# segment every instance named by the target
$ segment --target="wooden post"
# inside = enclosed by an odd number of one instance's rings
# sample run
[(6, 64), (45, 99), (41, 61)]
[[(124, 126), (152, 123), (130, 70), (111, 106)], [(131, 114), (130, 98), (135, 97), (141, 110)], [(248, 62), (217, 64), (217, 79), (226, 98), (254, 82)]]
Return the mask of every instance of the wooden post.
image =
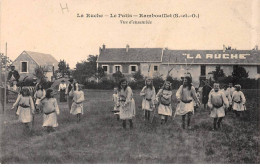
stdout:
[(5, 59), (5, 63), (4, 61), (5, 65), (5, 69), (4, 82), (4, 115), (6, 112), (6, 105), (7, 95), (6, 97), (7, 93), (7, 89), (6, 91), (7, 87), (7, 79), (6, 75), (7, 69), (7, 41), (6, 44), (6, 48)]

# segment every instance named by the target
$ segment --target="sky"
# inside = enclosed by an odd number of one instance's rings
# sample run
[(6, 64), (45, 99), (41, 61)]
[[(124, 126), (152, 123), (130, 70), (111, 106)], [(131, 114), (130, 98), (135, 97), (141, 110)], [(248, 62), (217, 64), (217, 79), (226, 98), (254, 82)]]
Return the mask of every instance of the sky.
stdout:
[[(69, 64), (71, 68), (74, 68), (76, 63), (87, 59), (88, 55), (99, 55), (99, 47), (105, 44), (107, 48), (125, 48), (127, 44), (133, 48), (152, 48), (156, 47), (172, 49), (222, 49), (223, 45), (230, 46), (237, 49), (251, 49), (260, 44), (260, 0), (184, 0), (125, 0), (36, 0), (18, 0), (0, 0), (0, 52), (5, 54), (5, 44), (7, 41), (7, 54), (13, 61), (22, 51), (26, 50), (51, 54), (58, 60), (64, 59)], [(101, 18), (78, 18), (77, 13), (82, 14), (101, 14), (105, 15), (116, 14), (171, 14), (194, 14), (199, 14), (199, 18), (156, 18), (111, 18), (107, 17)], [(133, 20), (152, 21), (152, 24), (120, 24), (120, 20), (128, 21)], [(65, 7), (67, 2), (68, 10), (61, 10), (61, 6)]]

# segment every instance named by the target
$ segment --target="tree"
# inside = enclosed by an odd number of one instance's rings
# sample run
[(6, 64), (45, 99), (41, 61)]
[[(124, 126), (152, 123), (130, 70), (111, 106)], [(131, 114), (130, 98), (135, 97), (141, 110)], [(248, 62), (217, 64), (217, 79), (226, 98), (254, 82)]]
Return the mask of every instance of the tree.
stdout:
[(136, 82), (137, 81), (144, 80), (144, 76), (142, 75), (140, 70), (137, 71), (137, 72), (132, 75)]
[(217, 81), (218, 81), (218, 78), (221, 77), (225, 77), (226, 76), (223, 70), (223, 69), (220, 68), (220, 66), (216, 66), (216, 67), (215, 71), (212, 71), (214, 80)]
[(245, 68), (241, 66), (236, 66), (234, 69), (233, 73), (232, 71), (232, 76), (237, 79), (244, 78), (248, 78), (248, 72), (246, 72)]
[(39, 66), (37, 67), (36, 67), (34, 71), (34, 76), (35, 74), (36, 78), (40, 80), (40, 83), (45, 82), (46, 74), (44, 67)]
[(102, 67), (98, 67), (97, 71), (95, 75), (96, 78), (100, 79), (104, 77), (105, 75), (104, 69)]
[(117, 84), (118, 82), (119, 84), (119, 82), (123, 77), (124, 79), (124, 75), (119, 71), (118, 71), (114, 73), (113, 72), (112, 76)]
[(79, 63), (76, 64), (76, 69), (72, 74), (75, 79), (81, 83), (84, 83), (86, 80), (87, 79), (94, 76), (95, 77), (99, 79), (100, 79), (105, 76), (105, 74), (102, 68), (97, 68), (97, 60), (98, 56), (90, 55), (89, 55), (88, 59)]
[(67, 62), (64, 60), (60, 60), (60, 62), (58, 64), (58, 70), (62, 75), (63, 78), (64, 76), (64, 75), (69, 73), (69, 65), (65, 63)]

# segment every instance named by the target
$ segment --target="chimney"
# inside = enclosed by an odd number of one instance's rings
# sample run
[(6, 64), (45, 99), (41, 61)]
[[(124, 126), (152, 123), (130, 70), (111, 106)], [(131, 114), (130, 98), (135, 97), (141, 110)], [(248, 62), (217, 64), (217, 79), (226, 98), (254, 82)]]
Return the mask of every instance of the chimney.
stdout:
[(102, 51), (101, 47), (99, 47), (99, 53), (103, 52)]
[(128, 52), (130, 46), (127, 44), (126, 47), (126, 52)]
[(103, 49), (101, 50), (105, 50), (105, 44), (103, 44)]
[(223, 52), (225, 52), (226, 48), (225, 44), (224, 46), (223, 44)]

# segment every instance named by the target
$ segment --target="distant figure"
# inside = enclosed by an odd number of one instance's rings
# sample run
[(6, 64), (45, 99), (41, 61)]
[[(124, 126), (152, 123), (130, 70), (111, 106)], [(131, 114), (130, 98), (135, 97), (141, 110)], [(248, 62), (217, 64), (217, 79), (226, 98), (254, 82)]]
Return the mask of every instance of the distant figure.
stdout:
[(142, 110), (144, 111), (145, 119), (149, 120), (150, 118), (151, 113), (149, 112), (152, 112), (154, 108), (154, 104), (156, 99), (156, 94), (155, 89), (153, 85), (153, 81), (152, 78), (148, 77), (145, 82), (145, 86), (143, 88), (140, 93), (140, 97), (141, 96), (143, 97), (142, 104)]
[(81, 115), (83, 115), (83, 103), (85, 99), (84, 98), (84, 93), (81, 88), (81, 87), (78, 83), (74, 83), (73, 89), (70, 91), (69, 95), (73, 97), (73, 101), (70, 112), (72, 115), (76, 115), (77, 117), (77, 122), (80, 122), (81, 119)]
[(68, 102), (69, 112), (71, 109), (72, 104), (73, 100), (72, 102), (73, 99), (73, 96), (70, 96), (69, 93), (73, 88), (73, 81), (74, 81), (71, 77), (69, 80), (69, 83), (66, 88), (66, 93), (65, 93), (67, 96)]
[(232, 95), (232, 100), (233, 104), (232, 106), (233, 110), (238, 118), (239, 116), (240, 118), (240, 112), (241, 114), (244, 110), (245, 112), (246, 107), (245, 106), (246, 100), (244, 94), (241, 90), (241, 86), (239, 85), (235, 85), (236, 92), (235, 90)]
[(224, 85), (223, 89), (219, 90), (223, 92), (228, 100), (229, 103), (228, 109), (225, 109), (225, 113), (226, 115), (226, 111), (230, 109), (229, 108), (232, 104), (232, 101), (229, 91), (227, 91), (228, 86), (226, 85)]
[(212, 118), (214, 118), (213, 125), (213, 130), (217, 130), (217, 126), (219, 129), (220, 127), (221, 122), (225, 115), (225, 107), (226, 109), (229, 105), (228, 99), (227, 99), (225, 94), (221, 91), (219, 91), (219, 83), (214, 83), (214, 91), (212, 91), (209, 95), (208, 105), (211, 111), (210, 116)]
[(194, 102), (192, 101), (195, 101), (196, 105), (200, 105), (199, 99), (197, 97), (196, 92), (194, 86), (192, 86), (191, 79), (189, 76), (186, 76), (183, 81), (183, 85), (180, 86), (176, 93), (176, 97), (178, 101), (177, 107), (176, 110), (176, 115), (181, 115), (182, 117), (182, 126), (184, 130), (185, 128), (185, 118), (187, 114), (187, 123), (188, 129), (191, 129), (190, 123), (191, 117), (194, 113)]
[[(198, 107), (199, 109), (199, 107), (195, 101), (193, 99), (194, 107), (194, 111), (195, 113)], [(197, 91), (200, 89), (196, 88), (195, 89), (197, 98), (200, 99), (200, 93)]]
[(114, 103), (113, 111), (112, 112), (116, 115), (118, 122), (119, 120), (119, 105), (120, 107), (119, 102), (118, 91), (118, 87), (114, 87), (114, 92), (112, 96), (112, 100)]
[(67, 102), (67, 100), (65, 96), (67, 86), (64, 80), (62, 80), (59, 86), (58, 92), (59, 90), (60, 94), (60, 102)]
[(28, 88), (23, 88), (23, 91), (22, 89), (21, 94), (19, 94), (15, 103), (13, 104), (12, 109), (14, 109), (17, 105), (18, 107), (16, 114), (19, 116), (19, 121), (23, 123), (24, 123), (27, 132), (28, 131), (30, 130), (29, 125), (30, 122), (32, 122), (32, 118), (33, 118), (32, 114), (34, 114), (34, 109), (35, 111), (33, 100), (31, 96)]
[(45, 97), (46, 93), (46, 91), (44, 90), (42, 85), (40, 84), (38, 84), (36, 88), (36, 91), (34, 95), (35, 100), (35, 104), (36, 110), (37, 112), (41, 112), (41, 107), (42, 109), (41, 104), (41, 100)]
[(211, 84), (209, 80), (206, 80), (204, 84), (206, 85), (203, 86), (202, 93), (202, 102), (204, 105), (204, 109), (208, 108), (207, 107), (208, 100), (209, 96), (208, 98), (210, 92), (212, 89), (210, 86)]
[(16, 84), (19, 80), (20, 76), (17, 70), (15, 70), (15, 66), (13, 64), (11, 67), (11, 70), (8, 74), (8, 75), (7, 79), (10, 84), (11, 87), (15, 86), (14, 85), (14, 81), (16, 81)]
[[(229, 83), (229, 87), (227, 88), (227, 92), (229, 92), (231, 99), (233, 94), (233, 93), (235, 90), (235, 88), (234, 88), (232, 83)], [(228, 109), (230, 112), (232, 110), (232, 106), (231, 103)]]
[(172, 116), (172, 107), (171, 103), (172, 99), (172, 90), (171, 83), (168, 81), (166, 81), (162, 88), (159, 90), (156, 96), (158, 103), (159, 101), (158, 109), (158, 113), (161, 117), (161, 124), (165, 124), (167, 121), (169, 116)]
[(135, 102), (133, 98), (133, 94), (132, 90), (127, 84), (127, 80), (125, 79), (121, 79), (119, 83), (119, 98), (120, 108), (119, 106), (120, 114), (120, 119), (123, 120), (123, 127), (125, 130), (126, 126), (126, 121), (129, 120), (130, 126), (130, 128), (133, 128), (133, 124), (132, 120), (136, 113), (135, 106)]
[(46, 127), (47, 132), (53, 132), (55, 127), (59, 126), (58, 125), (57, 118), (58, 117), (56, 116), (60, 114), (59, 106), (58, 108), (57, 100), (54, 98), (53, 94), (53, 90), (52, 89), (48, 89), (46, 92), (46, 97), (41, 101), (42, 105), (43, 113), (43, 127)]

